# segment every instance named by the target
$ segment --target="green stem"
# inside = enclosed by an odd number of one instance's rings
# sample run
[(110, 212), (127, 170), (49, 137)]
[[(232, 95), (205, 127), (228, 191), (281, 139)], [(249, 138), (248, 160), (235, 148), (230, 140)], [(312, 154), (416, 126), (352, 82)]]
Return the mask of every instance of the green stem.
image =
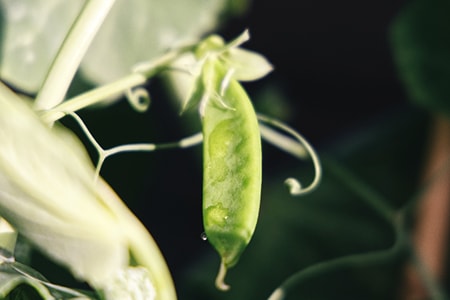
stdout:
[(280, 300), (285, 299), (285, 296), (291, 291), (296, 288), (301, 284), (306, 284), (307, 281), (333, 271), (345, 268), (373, 265), (378, 265), (383, 261), (388, 261), (392, 259), (404, 249), (404, 236), (401, 231), (399, 226), (396, 227), (396, 238), (394, 244), (390, 247), (386, 249), (357, 254), (353, 254), (318, 263), (304, 269), (296, 273), (290, 277), (272, 293), (268, 300)]
[(182, 54), (193, 49), (190, 47), (185, 47), (167, 53), (158, 58), (158, 59), (142, 63), (135, 67), (132, 73), (118, 80), (91, 90), (67, 100), (48, 111), (42, 112), (41, 119), (45, 122), (51, 124), (63, 117), (69, 112), (74, 112), (89, 106), (103, 101), (108, 98), (115, 97), (137, 86), (144, 84), (150, 78), (165, 68), (166, 68)]
[(389, 223), (393, 224), (392, 223), (395, 215), (395, 211), (388, 203), (387, 199), (381, 195), (373, 189), (357, 176), (345, 167), (333, 159), (327, 158), (322, 157), (324, 168), (337, 179), (341, 181), (345, 186), (349, 188), (372, 208)]
[(84, 55), (101, 25), (108, 14), (115, 0), (87, 0), (81, 11), (68, 33), (53, 62), (43, 84), (37, 96), (35, 103), (36, 110), (47, 110), (54, 107), (63, 101), (68, 89)]
[(349, 188), (369, 205), (392, 226), (395, 233), (395, 241), (393, 245), (387, 249), (366, 252), (366, 253), (353, 254), (318, 263), (297, 272), (284, 281), (272, 294), (268, 300), (282, 300), (290, 291), (309, 280), (316, 277), (339, 269), (355, 267), (363, 265), (377, 264), (384, 260), (390, 259), (404, 247), (406, 239), (403, 227), (403, 219), (399, 217), (404, 215), (401, 213), (396, 215), (395, 210), (388, 205), (386, 199), (380, 195), (346, 168), (330, 158), (327, 159), (322, 157), (323, 166), (336, 178), (340, 180)]
[(65, 101), (49, 111), (42, 112), (41, 118), (43, 121), (50, 124), (65, 116), (69, 112), (74, 112), (78, 110), (102, 101), (111, 97), (116, 96), (133, 87), (144, 84), (147, 79), (142, 73), (133, 73), (112, 83), (111, 83), (92, 90)]

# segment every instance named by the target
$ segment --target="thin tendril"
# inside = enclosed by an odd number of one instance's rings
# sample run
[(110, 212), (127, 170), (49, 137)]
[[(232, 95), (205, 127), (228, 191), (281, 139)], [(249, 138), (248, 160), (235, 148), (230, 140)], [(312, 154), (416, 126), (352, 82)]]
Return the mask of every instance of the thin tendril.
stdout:
[(396, 238), (393, 244), (388, 249), (375, 250), (363, 253), (352, 254), (317, 263), (299, 271), (288, 278), (276, 289), (268, 299), (271, 300), (280, 300), (284, 299), (287, 293), (300, 285), (301, 283), (306, 284), (307, 281), (333, 271), (340, 270), (344, 268), (348, 268), (368, 265), (379, 264), (383, 261), (386, 261), (392, 259), (404, 249), (405, 241), (399, 225), (396, 229)]
[(151, 101), (150, 95), (148, 91), (144, 88), (140, 87), (141, 88), (135, 88), (133, 89), (131, 88), (126, 91), (126, 96), (130, 104), (135, 110), (139, 112), (143, 112), (147, 111), (150, 105)]
[[(298, 132), (286, 125), (276, 120), (266, 116), (258, 114), (258, 119), (289, 134), (294, 137), (309, 155), (311, 158), (314, 165), (315, 173), (314, 179), (310, 185), (305, 188), (303, 188), (298, 180), (294, 178), (286, 178), (285, 183), (289, 188), (290, 194), (294, 196), (304, 195), (314, 190), (319, 185), (322, 175), (322, 170), (320, 161), (317, 154), (313, 148)], [(292, 148), (284, 145), (274, 144), (275, 145), (297, 157), (301, 157), (298, 152), (291, 152)], [(262, 134), (262, 138), (268, 139), (269, 143), (273, 141), (271, 136)], [(275, 131), (271, 133), (276, 135)], [(279, 139), (278, 142), (282, 141), (282, 139)], [(298, 146), (296, 149), (299, 150)]]
[(99, 157), (97, 162), (94, 179), (94, 182), (97, 182), (99, 176), (101, 168), (106, 158), (119, 153), (130, 152), (149, 152), (161, 149), (180, 148), (186, 148), (191, 147), (197, 145), (201, 143), (203, 139), (202, 133), (197, 133), (187, 137), (175, 142), (163, 143), (159, 144), (149, 143), (144, 143), (128, 144), (116, 146), (108, 149), (104, 149), (97, 141), (91, 133), (83, 121), (76, 113), (72, 112), (67, 112), (66, 114), (72, 117), (78, 124), (88, 139), (91, 144), (93, 145), (97, 152)]
[(97, 141), (91, 133), (83, 121), (76, 113), (72, 112), (67, 112), (66, 114), (71, 116), (78, 124), (88, 139), (91, 144), (93, 145), (97, 152), (99, 157), (97, 163), (94, 178), (94, 182), (97, 182), (100, 172), (100, 170), (107, 156), (106, 152)]
[(402, 251), (408, 249), (421, 277), (433, 299), (444, 299), (445, 292), (443, 290), (426, 269), (415, 252), (409, 233), (405, 227), (405, 218), (411, 211), (412, 207), (418, 202), (431, 186), (450, 166), (450, 158), (440, 168), (419, 190), (405, 205), (396, 211), (391, 207), (387, 205), (387, 200), (377, 193), (369, 186), (364, 182), (355, 177), (351, 172), (330, 159), (325, 159), (324, 164), (333, 176), (341, 180), (343, 184), (349, 188), (369, 205), (392, 226), (395, 233), (395, 241), (391, 247), (383, 250), (377, 250), (369, 252), (349, 255), (318, 263), (301, 270), (287, 278), (271, 295), (267, 300), (283, 300), (288, 293), (295, 288), (306, 281), (332, 271), (348, 267), (363, 265), (378, 264), (388, 259), (393, 258)]
[(85, 299), (86, 295), (75, 290), (62, 286), (51, 283), (50, 282), (39, 279), (23, 270), (21, 269), (26, 267), (21, 264), (16, 262), (10, 264), (10, 267), (20, 274), (29, 279), (39, 282), (39, 283), (58, 291), (71, 295), (78, 297), (80, 297), (80, 299)]

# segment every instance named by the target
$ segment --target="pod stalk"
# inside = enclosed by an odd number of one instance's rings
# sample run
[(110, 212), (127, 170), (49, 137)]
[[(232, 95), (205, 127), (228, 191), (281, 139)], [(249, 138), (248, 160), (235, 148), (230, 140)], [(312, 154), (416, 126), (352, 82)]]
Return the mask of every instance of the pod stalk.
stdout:
[(230, 289), (230, 285), (229, 285), (225, 283), (225, 279), (227, 271), (227, 267), (226, 267), (224, 262), (222, 261), (220, 265), (220, 268), (217, 276), (215, 282), (215, 284), (218, 289), (222, 291), (227, 291)]

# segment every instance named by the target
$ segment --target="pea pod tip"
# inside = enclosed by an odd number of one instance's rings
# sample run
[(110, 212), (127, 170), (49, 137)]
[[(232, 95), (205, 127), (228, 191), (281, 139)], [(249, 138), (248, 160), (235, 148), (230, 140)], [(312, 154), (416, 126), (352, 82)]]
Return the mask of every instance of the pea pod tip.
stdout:
[(225, 280), (226, 275), (227, 271), (227, 268), (224, 262), (222, 261), (220, 265), (220, 268), (217, 276), (215, 282), (216, 288), (222, 291), (227, 291), (230, 289), (230, 285), (226, 284), (224, 280)]

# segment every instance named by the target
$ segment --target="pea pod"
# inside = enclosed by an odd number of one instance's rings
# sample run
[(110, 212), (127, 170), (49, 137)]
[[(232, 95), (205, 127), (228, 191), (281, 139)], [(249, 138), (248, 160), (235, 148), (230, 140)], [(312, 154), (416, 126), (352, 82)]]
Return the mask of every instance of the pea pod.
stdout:
[(204, 64), (202, 73), (205, 93), (200, 106), (202, 119), (203, 143), (203, 220), (206, 236), (221, 257), (221, 268), (215, 284), (219, 289), (226, 290), (230, 287), (223, 282), (227, 269), (234, 266), (250, 241), (255, 229), (259, 212), (262, 176), (261, 141), (257, 118), (248, 96), (242, 87), (231, 75), (220, 61), (214, 58), (207, 58)]

